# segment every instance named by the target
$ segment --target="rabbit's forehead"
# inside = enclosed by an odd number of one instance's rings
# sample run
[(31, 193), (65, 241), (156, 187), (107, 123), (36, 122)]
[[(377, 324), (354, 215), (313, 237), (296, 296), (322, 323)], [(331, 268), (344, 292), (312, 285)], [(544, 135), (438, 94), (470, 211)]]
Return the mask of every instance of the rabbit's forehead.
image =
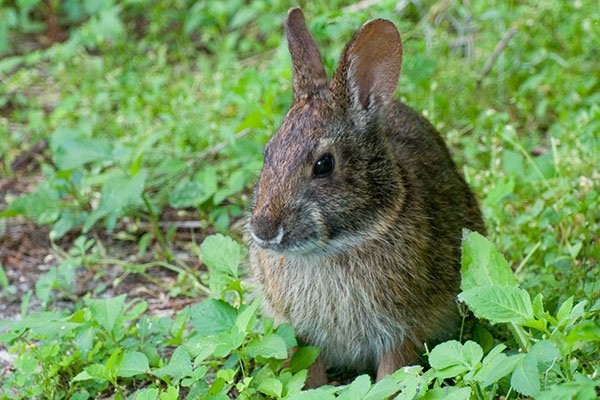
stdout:
[(332, 122), (332, 118), (328, 110), (311, 102), (307, 103), (294, 105), (285, 118), (276, 134), (270, 141), (265, 150), (265, 157), (266, 161), (291, 163), (289, 162), (295, 162), (302, 163), (325, 144), (334, 141), (330, 136)]

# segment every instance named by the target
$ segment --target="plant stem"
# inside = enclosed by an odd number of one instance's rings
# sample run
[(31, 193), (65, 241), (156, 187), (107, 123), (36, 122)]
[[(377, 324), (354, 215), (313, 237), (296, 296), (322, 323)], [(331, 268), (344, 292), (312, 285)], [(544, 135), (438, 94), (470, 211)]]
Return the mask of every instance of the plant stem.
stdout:
[(150, 216), (150, 222), (153, 224), (154, 232), (160, 244), (163, 249), (167, 254), (166, 254), (169, 259), (173, 258), (169, 248), (168, 243), (160, 227), (159, 222), (159, 218), (152, 206), (148, 198), (145, 193), (142, 193), (142, 199), (147, 209)]
[(522, 326), (515, 324), (517, 323), (511, 322), (508, 326), (512, 333), (520, 348), (525, 352), (528, 348), (528, 337), (527, 333)]

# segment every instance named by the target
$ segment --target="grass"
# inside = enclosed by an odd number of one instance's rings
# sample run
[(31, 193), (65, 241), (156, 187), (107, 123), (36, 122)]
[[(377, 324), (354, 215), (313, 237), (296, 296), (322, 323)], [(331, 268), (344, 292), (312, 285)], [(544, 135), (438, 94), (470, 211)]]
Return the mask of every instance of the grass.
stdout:
[[(481, 320), (468, 319), (461, 342), (448, 342), (428, 353), (430, 369), (418, 367), (398, 373), (377, 387), (361, 377), (345, 388), (299, 393), (308, 366), (319, 350), (306, 347), (286, 365), (287, 349), (295, 344), (293, 329), (262, 317), (244, 281), (244, 249), (224, 236), (204, 236), (217, 232), (239, 237), (238, 225), (261, 166), (263, 145), (276, 129), (291, 101), (291, 70), (282, 28), (288, 5), (281, 2), (162, 1), (146, 2), (61, 2), (59, 15), (66, 40), (44, 48), (44, 5), (37, 1), (32, 10), (12, 2), (0, 4), (0, 21), (7, 21), (8, 35), (0, 34), (0, 113), (0, 173), (5, 181), (36, 181), (30, 191), (5, 190), (1, 214), (8, 222), (30, 220), (47, 227), (57, 262), (23, 298), (22, 322), (12, 326), (0, 339), (16, 356), (14, 368), (0, 374), (0, 398), (92, 398), (112, 395), (122, 398), (221, 398), (225, 396), (323, 398), (360, 393), (380, 398), (416, 384), (424, 389), (414, 396), (470, 398), (570, 398), (590, 395), (600, 372), (597, 323), (600, 306), (600, 170), (600, 80), (597, 73), (600, 15), (593, 1), (506, 2), (502, 1), (440, 2), (382, 1), (363, 9), (349, 2), (312, 2), (302, 5), (330, 75), (342, 48), (355, 29), (371, 17), (389, 18), (398, 26), (404, 41), (404, 64), (397, 97), (428, 117), (443, 135), (481, 203), (492, 246), (473, 237), (466, 244), (477, 254), (492, 254), (496, 246), (512, 267), (516, 282), (490, 282), (522, 300), (522, 318), (502, 319), (468, 296), (478, 289), (492, 295), (494, 288), (463, 287), (463, 301)], [(139, 275), (158, 285), (169, 298), (210, 298), (170, 318), (151, 316), (143, 297), (117, 297), (102, 277), (107, 265), (117, 266), (120, 280)], [(34, 156), (36, 168), (27, 172), (13, 170), (11, 165), (23, 152), (45, 139), (49, 148)], [(171, 220), (199, 221), (181, 253)], [(71, 285), (87, 270), (100, 282), (88, 295), (71, 293)], [(15, 283), (3, 278), (12, 265), (0, 265), (0, 299), (14, 297)], [(107, 237), (130, 248), (127, 258), (106, 245)], [(176, 276), (167, 284), (156, 276), (157, 267)], [(505, 367), (506, 374), (495, 379), (480, 372)], [(56, 307), (56, 295), (71, 299), (68, 308)], [(38, 298), (42, 309), (28, 309), (31, 298)], [(463, 265), (463, 280), (470, 269), (483, 266)], [(450, 359), (462, 360), (460, 369)], [(496, 48), (507, 37), (505, 48)]]

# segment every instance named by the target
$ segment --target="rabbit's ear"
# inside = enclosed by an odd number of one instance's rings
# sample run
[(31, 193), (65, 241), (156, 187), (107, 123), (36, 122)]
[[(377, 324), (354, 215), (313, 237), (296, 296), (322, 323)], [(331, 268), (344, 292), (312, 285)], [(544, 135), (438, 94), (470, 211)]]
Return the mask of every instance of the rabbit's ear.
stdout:
[(286, 32), (289, 50), (291, 55), (292, 65), (294, 98), (297, 100), (312, 94), (323, 88), (327, 85), (327, 77), (318, 48), (313, 38), (307, 28), (302, 10), (298, 6), (289, 10), (286, 25)]
[(354, 107), (364, 110), (369, 110), (378, 105), (387, 103), (393, 100), (398, 83), (401, 69), (402, 57), (402, 42), (398, 31), (392, 22), (382, 19), (377, 19), (368, 22), (359, 29), (344, 50), (341, 57), (331, 85), (332, 91), (344, 101), (350, 101)]

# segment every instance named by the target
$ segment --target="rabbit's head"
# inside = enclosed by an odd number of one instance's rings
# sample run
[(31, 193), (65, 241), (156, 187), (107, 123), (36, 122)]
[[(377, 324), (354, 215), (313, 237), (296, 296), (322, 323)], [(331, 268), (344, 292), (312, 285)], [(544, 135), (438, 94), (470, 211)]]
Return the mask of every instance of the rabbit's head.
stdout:
[(289, 11), (286, 24), (287, 38), (292, 61), (294, 102), (277, 132), (265, 147), (263, 168), (255, 191), (252, 215), (248, 227), (251, 238), (257, 246), (286, 254), (311, 254), (334, 253), (350, 245), (357, 245), (366, 237), (379, 233), (391, 224), (403, 203), (406, 193), (400, 169), (394, 158), (385, 122), (393, 117), (392, 104), (400, 73), (402, 56), (402, 45), (398, 31), (390, 21), (378, 19), (368, 22), (358, 30), (343, 52), (333, 79), (328, 80), (317, 46), (306, 26), (302, 12), (298, 7)]

